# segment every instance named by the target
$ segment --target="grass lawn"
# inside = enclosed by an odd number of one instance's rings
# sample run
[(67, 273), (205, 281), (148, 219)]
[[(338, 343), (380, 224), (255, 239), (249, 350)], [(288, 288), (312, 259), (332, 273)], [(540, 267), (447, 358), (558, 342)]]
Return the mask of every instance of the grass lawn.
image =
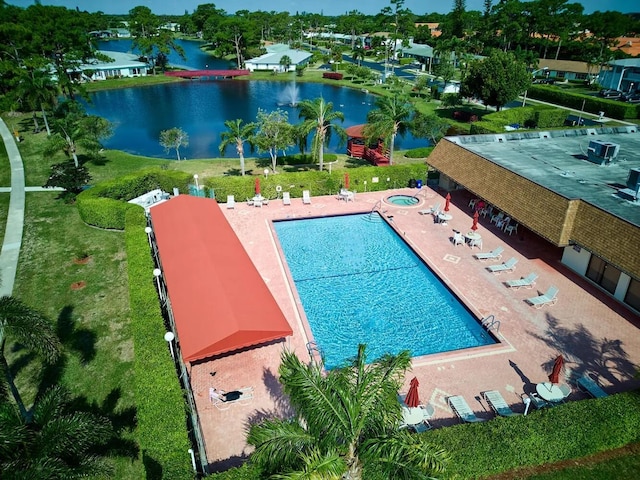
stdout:
[[(11, 350), (10, 364), (20, 365), (17, 382), (26, 402), (30, 404), (38, 390), (55, 383), (63, 384), (76, 397), (111, 417), (124, 429), (122, 438), (134, 440), (135, 419), (133, 358), (134, 354), (128, 315), (128, 287), (124, 249), (124, 233), (104, 231), (86, 226), (80, 219), (76, 207), (57, 200), (54, 192), (27, 193), (26, 200), (24, 235), (14, 294), (24, 302), (46, 314), (54, 323), (64, 345), (64, 357), (56, 366), (43, 368), (41, 364), (26, 356), (19, 350)], [(143, 461), (128, 458), (115, 458), (116, 474), (113, 478), (132, 479), (144, 478)], [(76, 259), (85, 255), (89, 257), (86, 264), (77, 263)]]
[(505, 472), (499, 475), (489, 477), (488, 480), (611, 480), (636, 480), (640, 471), (640, 444), (632, 444), (621, 448), (601, 453), (580, 459), (571, 460), (547, 465), (541, 467), (529, 468), (516, 472)]

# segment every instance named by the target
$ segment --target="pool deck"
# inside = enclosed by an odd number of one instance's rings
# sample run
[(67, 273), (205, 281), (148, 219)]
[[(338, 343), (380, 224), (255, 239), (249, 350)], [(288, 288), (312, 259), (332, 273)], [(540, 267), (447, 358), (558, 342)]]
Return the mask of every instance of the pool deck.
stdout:
[[(420, 400), (434, 405), (436, 412), (431, 423), (436, 429), (459, 422), (445, 401), (449, 395), (463, 395), (477, 416), (489, 419), (495, 416), (480, 395), (485, 390), (499, 390), (514, 410), (523, 412), (522, 393), (533, 391), (537, 383), (546, 381), (556, 355), (565, 355), (567, 375), (578, 375), (585, 371), (595, 372), (607, 392), (614, 393), (640, 386), (640, 381), (632, 378), (640, 361), (640, 317), (561, 264), (562, 250), (523, 229), (510, 236), (497, 229), (487, 218), (480, 217), (478, 232), (483, 238), (483, 250), (465, 245), (454, 246), (450, 239), (455, 231), (468, 233), (472, 224), (472, 210), (468, 208), (469, 192), (453, 191), (449, 213), (454, 217), (445, 225), (435, 223), (432, 215), (422, 215), (418, 212), (437, 204), (445, 205), (444, 193), (425, 187), (420, 190), (405, 188), (373, 193), (357, 193), (354, 202), (340, 201), (337, 196), (313, 197), (310, 206), (295, 198), (288, 207), (275, 199), (262, 209), (237, 202), (234, 209), (222, 209), (295, 332), (291, 338), (268, 345), (242, 351), (195, 365), (191, 368), (191, 383), (195, 395), (211, 471), (219, 471), (239, 464), (251, 451), (245, 440), (248, 426), (263, 418), (275, 415), (287, 416), (290, 410), (277, 379), (280, 353), (286, 346), (308, 361), (307, 335), (295, 290), (290, 283), (270, 223), (274, 219), (300, 218), (370, 211), (381, 200), (393, 194), (418, 195), (422, 202), (412, 207), (394, 206), (383, 202), (380, 211), (406, 240), (439, 275), (479, 319), (493, 314), (500, 324), (498, 345), (414, 358), (411, 371), (406, 376), (405, 389), (415, 375), (420, 381)], [(222, 411), (209, 402), (208, 392), (211, 385), (228, 391), (251, 385), (254, 389), (253, 399), (246, 405), (235, 404)], [(476, 260), (472, 254), (493, 249), (500, 245), (504, 247), (502, 262), (514, 256), (518, 261), (515, 272), (495, 274), (485, 268), (497, 262)], [(556, 305), (535, 309), (524, 300), (542, 293), (551, 285), (560, 287)], [(534, 289), (508, 289), (503, 282), (525, 276), (532, 271), (540, 274)], [(574, 388), (570, 399), (579, 400), (587, 397)], [(420, 291), (415, 291), (415, 302), (420, 301)]]

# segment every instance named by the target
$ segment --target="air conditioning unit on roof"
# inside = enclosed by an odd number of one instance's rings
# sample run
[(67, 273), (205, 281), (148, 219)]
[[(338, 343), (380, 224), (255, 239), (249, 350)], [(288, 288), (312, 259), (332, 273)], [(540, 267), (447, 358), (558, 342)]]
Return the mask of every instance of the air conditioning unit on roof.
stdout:
[(619, 152), (620, 145), (596, 140), (591, 140), (587, 150), (588, 160), (599, 165), (604, 165), (609, 163), (616, 158)]

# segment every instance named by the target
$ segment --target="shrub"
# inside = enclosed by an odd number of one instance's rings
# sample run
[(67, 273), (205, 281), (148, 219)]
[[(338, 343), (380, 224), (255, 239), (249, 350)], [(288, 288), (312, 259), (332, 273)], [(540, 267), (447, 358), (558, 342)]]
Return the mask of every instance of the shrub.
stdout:
[(324, 72), (323, 74), (323, 78), (326, 78), (336, 80), (342, 80), (343, 78), (343, 74), (336, 72)]
[(142, 208), (127, 211), (125, 237), (129, 285), (130, 311), (135, 355), (134, 359), (137, 438), (147, 472), (147, 478), (190, 479), (194, 477), (190, 459), (187, 451), (190, 447), (186, 426), (184, 397), (164, 338), (165, 328), (154, 284), (150, 279), (154, 265), (149, 250), (147, 235), (144, 230), (147, 224)]
[(107, 229), (124, 230), (126, 211), (130, 208), (139, 209), (140, 207), (125, 202), (158, 188), (171, 193), (174, 187), (178, 188), (182, 193), (186, 192), (188, 183), (192, 179), (191, 175), (184, 172), (158, 169), (154, 168), (121, 177), (111, 181), (103, 182), (82, 192), (77, 198), (78, 211), (82, 220), (89, 225)]
[(506, 418), (497, 418), (489, 422), (480, 424), (467, 424), (425, 432), (431, 443), (445, 449), (451, 457), (446, 474), (446, 478), (479, 478), (511, 470), (523, 466), (533, 466), (581, 457), (623, 446), (640, 440), (640, 393), (630, 392), (603, 398), (566, 403), (550, 409), (532, 412), (528, 415)]
[(633, 104), (582, 94), (560, 89), (552, 86), (538, 85), (534, 85), (529, 88), (528, 93), (528, 97), (580, 110), (594, 114), (598, 114), (601, 110), (606, 116), (618, 119), (631, 118), (640, 118), (640, 104)]
[(416, 148), (405, 152), (405, 157), (410, 158), (427, 158), (433, 150), (434, 147), (423, 147), (419, 148)]

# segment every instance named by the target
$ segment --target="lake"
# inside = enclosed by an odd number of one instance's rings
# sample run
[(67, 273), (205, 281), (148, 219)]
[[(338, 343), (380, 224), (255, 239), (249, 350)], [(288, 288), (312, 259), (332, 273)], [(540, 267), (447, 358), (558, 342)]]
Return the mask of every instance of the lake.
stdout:
[[(174, 152), (167, 153), (159, 143), (160, 132), (177, 126), (188, 133), (190, 140), (189, 146), (181, 149), (181, 154), (187, 158), (206, 158), (219, 157), (220, 134), (227, 129), (223, 124), (227, 120), (241, 119), (247, 122), (255, 121), (258, 109), (270, 111), (280, 108), (288, 112), (290, 124), (299, 123), (298, 109), (289, 105), (303, 99), (314, 99), (322, 97), (328, 102), (333, 102), (334, 110), (342, 112), (345, 117), (342, 127), (365, 123), (367, 114), (373, 106), (375, 97), (367, 92), (324, 84), (242, 80), (202, 80), (95, 92), (91, 96), (91, 104), (86, 106), (88, 113), (106, 118), (114, 124), (114, 136), (104, 142), (105, 148), (122, 150), (134, 154), (160, 158), (175, 158)], [(199, 50), (200, 42), (179, 41), (187, 53), (188, 66), (195, 68), (229, 68), (226, 61), (223, 66), (212, 62), (219, 61)], [(405, 149), (427, 146), (429, 141), (413, 139), (409, 134), (405, 139), (396, 138), (396, 149)], [(120, 40), (100, 43), (100, 48), (106, 50), (130, 51), (132, 41)], [(346, 153), (346, 146), (340, 146), (336, 135), (325, 151)], [(226, 157), (237, 157), (233, 147), (227, 150)], [(298, 153), (298, 148), (292, 148), (286, 153)]]

